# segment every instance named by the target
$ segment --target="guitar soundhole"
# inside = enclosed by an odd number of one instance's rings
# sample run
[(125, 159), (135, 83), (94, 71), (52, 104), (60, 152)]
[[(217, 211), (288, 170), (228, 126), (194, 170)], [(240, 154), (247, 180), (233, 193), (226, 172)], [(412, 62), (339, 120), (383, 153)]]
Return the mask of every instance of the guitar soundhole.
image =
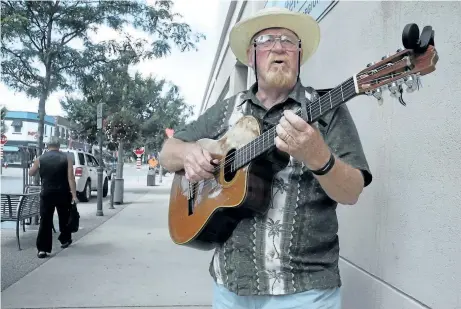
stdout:
[(233, 180), (238, 169), (234, 169), (235, 165), (235, 154), (236, 150), (234, 149), (233, 149), (228, 152), (228, 153), (225, 158), (224, 169), (224, 179), (227, 183)]

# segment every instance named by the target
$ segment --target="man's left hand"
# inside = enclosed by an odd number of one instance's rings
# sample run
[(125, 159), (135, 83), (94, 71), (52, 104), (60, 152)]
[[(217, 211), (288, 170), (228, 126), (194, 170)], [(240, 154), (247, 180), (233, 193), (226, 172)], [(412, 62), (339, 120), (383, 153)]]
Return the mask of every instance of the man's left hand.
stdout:
[(309, 169), (316, 170), (322, 168), (329, 160), (331, 153), (328, 146), (324, 141), (318, 129), (311, 126), (300, 117), (290, 110), (286, 110), (279, 123), (276, 127), (277, 136), (275, 139), (275, 144), (277, 148), (289, 154), (297, 160), (303, 162)]

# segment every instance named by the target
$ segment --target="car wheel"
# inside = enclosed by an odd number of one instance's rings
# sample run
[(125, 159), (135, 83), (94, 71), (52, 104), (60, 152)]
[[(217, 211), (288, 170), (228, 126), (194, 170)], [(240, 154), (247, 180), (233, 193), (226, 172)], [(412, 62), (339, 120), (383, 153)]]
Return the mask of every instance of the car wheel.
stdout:
[(91, 184), (89, 180), (87, 180), (87, 181), (84, 188), (83, 192), (81, 194), (79, 200), (80, 198), (82, 202), (88, 202), (90, 200), (91, 196)]

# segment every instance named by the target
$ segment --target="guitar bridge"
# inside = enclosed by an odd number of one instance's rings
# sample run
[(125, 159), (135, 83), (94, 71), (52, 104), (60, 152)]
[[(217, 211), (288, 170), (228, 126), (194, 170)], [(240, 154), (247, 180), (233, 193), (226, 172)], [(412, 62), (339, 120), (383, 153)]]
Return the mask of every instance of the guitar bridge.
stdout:
[(193, 214), (195, 200), (196, 192), (195, 193), (196, 188), (196, 184), (193, 184), (189, 183), (188, 198), (188, 214), (189, 216)]

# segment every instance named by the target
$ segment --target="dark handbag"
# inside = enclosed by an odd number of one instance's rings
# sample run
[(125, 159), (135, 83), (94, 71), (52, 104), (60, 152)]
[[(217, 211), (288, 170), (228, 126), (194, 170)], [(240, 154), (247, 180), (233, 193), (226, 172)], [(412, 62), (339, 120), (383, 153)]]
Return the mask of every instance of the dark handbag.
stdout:
[(70, 215), (68, 223), (68, 227), (71, 233), (75, 233), (78, 232), (79, 228), (79, 222), (80, 216), (77, 208), (77, 204), (73, 201), (71, 205), (70, 211)]

